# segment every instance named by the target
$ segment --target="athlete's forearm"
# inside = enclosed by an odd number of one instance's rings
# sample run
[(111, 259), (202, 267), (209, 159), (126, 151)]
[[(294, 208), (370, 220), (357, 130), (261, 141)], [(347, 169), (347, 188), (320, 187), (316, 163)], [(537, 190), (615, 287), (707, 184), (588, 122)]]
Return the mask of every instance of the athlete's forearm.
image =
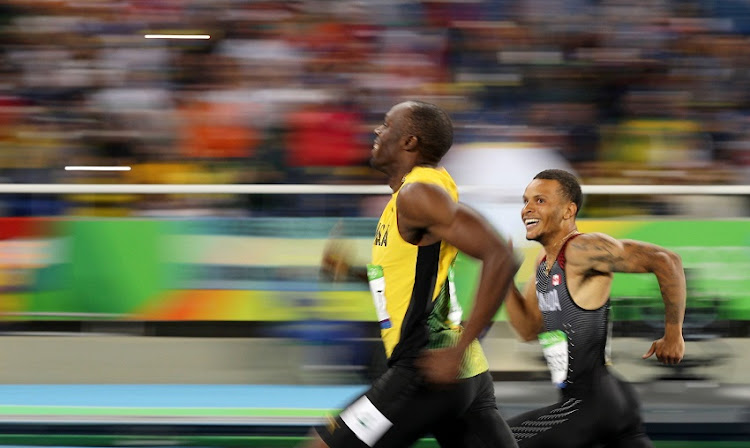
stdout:
[(465, 350), (473, 340), (477, 338), (492, 321), (503, 302), (518, 266), (509, 250), (505, 249), (496, 256), (482, 262), (482, 266), (479, 283), (470, 316), (466, 322), (465, 328), (457, 345), (461, 350)]
[(665, 308), (665, 335), (681, 336), (686, 304), (686, 283), (684, 270), (680, 257), (676, 254), (666, 250), (662, 253), (660, 253), (654, 271), (658, 281)]
[(522, 341), (530, 341), (535, 339), (538, 335), (539, 325), (535, 318), (536, 315), (528, 308), (528, 304), (520, 291), (513, 285), (511, 285), (505, 299), (505, 307), (508, 317), (510, 323)]

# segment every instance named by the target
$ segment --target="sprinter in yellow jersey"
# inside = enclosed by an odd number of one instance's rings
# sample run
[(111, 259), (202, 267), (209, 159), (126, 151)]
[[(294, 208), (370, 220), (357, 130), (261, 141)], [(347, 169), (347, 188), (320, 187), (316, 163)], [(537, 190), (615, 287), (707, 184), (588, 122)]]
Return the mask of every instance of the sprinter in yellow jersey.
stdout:
[[(517, 268), (511, 250), (486, 220), (459, 202), (456, 185), (446, 170), (437, 166), (452, 144), (453, 135), (451, 119), (438, 106), (416, 101), (409, 101), (394, 106), (386, 115), (384, 123), (376, 128), (371, 161), (372, 166), (386, 174), (393, 193), (379, 220), (373, 241), (372, 260), (366, 269), (388, 360), (388, 369), (364, 394), (356, 399), (325, 427), (318, 428), (308, 446), (318, 448), (409, 447), (424, 435), (432, 434), (443, 447), (517, 447), (512, 434), (497, 410), (492, 379), (477, 337), (490, 323), (501, 304)], [(463, 329), (452, 297), (451, 270), (458, 250), (482, 261), (482, 270), (471, 315)]]

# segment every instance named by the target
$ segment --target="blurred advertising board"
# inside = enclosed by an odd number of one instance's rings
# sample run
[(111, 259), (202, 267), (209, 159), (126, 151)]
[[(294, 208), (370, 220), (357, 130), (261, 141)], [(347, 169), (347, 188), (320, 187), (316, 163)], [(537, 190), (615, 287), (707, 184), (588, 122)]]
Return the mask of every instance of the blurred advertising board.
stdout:
[[(335, 237), (358, 264), (367, 262), (376, 221), (368, 218), (292, 218), (172, 219), (61, 219), (1, 218), (0, 223), (0, 310), (7, 319), (88, 319), (93, 318), (158, 321), (183, 320), (226, 321), (280, 321), (312, 318), (367, 321), (375, 318), (367, 287), (355, 281), (333, 283), (319, 277), (320, 258), (335, 226)], [(678, 220), (608, 221), (580, 220), (579, 230), (605, 232), (619, 238), (641, 239), (673, 249), (681, 255), (689, 278), (689, 301), (717, 308), (717, 319), (750, 320), (750, 222), (743, 220), (682, 221)], [(617, 274), (612, 290), (614, 319), (637, 319), (631, 308), (618, 308), (618, 303), (637, 301), (659, 304), (658, 286), (653, 275)], [(479, 268), (475, 261), (460, 256), (455, 275), (461, 303), (470, 302)], [(539, 245), (526, 241), (514, 249), (526, 259), (516, 279), (519, 286), (530, 278)]]

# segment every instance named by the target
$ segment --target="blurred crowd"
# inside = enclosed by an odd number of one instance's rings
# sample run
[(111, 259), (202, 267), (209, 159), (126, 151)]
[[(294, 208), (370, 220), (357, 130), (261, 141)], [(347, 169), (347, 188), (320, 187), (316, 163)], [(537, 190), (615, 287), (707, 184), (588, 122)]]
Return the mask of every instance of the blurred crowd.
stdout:
[[(380, 184), (383, 180), (367, 166), (374, 128), (392, 104), (412, 97), (437, 103), (449, 111), (456, 124), (456, 142), (528, 143), (558, 151), (589, 184), (750, 184), (750, 5), (741, 0), (306, 0), (291, 1), (219, 0), (5, 0), (0, 7), (0, 183), (305, 183)], [(65, 196), (19, 195), (0, 197), (3, 215), (120, 215), (208, 211), (249, 214), (282, 214), (291, 209), (321, 212), (316, 198), (173, 195), (88, 195)], [(358, 214), (360, 197), (327, 198), (327, 214)], [(68, 165), (131, 165), (126, 172), (75, 172), (62, 169)], [(145, 34), (207, 34), (211, 39), (145, 39)]]

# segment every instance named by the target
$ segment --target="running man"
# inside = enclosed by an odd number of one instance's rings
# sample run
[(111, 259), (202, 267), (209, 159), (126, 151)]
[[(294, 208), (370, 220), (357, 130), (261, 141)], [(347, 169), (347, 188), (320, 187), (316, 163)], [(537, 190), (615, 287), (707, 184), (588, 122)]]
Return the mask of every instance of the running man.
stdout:
[[(453, 133), (451, 120), (443, 110), (431, 104), (409, 100), (395, 106), (386, 114), (384, 123), (376, 128), (370, 165), (386, 174), (393, 193), (378, 222), (372, 248), (372, 260), (366, 269), (388, 361), (388, 368), (361, 397), (356, 399), (325, 427), (317, 429), (308, 447), (352, 448), (361, 447), (409, 447), (426, 434), (432, 434), (443, 447), (516, 447), (513, 436), (498, 410), (488, 364), (477, 337), (491, 321), (506, 295), (517, 268), (510, 248), (487, 221), (459, 202), (456, 185), (446, 170), (438, 165), (452, 144)], [(482, 261), (482, 269), (471, 316), (463, 329), (454, 311), (456, 302), (452, 299), (450, 273), (459, 250)]]
[(513, 286), (505, 301), (510, 323), (523, 340), (539, 339), (554, 383), (559, 387), (560, 401), (550, 406), (529, 412), (507, 420), (520, 447), (545, 447), (568, 448), (600, 446), (607, 448), (653, 447), (643, 429), (637, 396), (632, 387), (611, 374), (605, 364), (605, 348), (608, 338), (609, 295), (614, 272), (656, 274), (665, 307), (665, 332), (663, 337), (653, 343), (643, 358), (654, 355), (665, 364), (679, 364), (685, 351), (682, 330), (686, 298), (686, 283), (680, 256), (654, 244), (631, 240), (618, 240), (601, 233), (578, 233), (575, 219), (583, 203), (580, 183), (573, 175), (563, 170), (546, 170), (538, 173), (525, 190), (521, 215), (526, 229), (526, 239), (539, 242), (543, 246), (537, 261), (537, 268), (522, 294)]

